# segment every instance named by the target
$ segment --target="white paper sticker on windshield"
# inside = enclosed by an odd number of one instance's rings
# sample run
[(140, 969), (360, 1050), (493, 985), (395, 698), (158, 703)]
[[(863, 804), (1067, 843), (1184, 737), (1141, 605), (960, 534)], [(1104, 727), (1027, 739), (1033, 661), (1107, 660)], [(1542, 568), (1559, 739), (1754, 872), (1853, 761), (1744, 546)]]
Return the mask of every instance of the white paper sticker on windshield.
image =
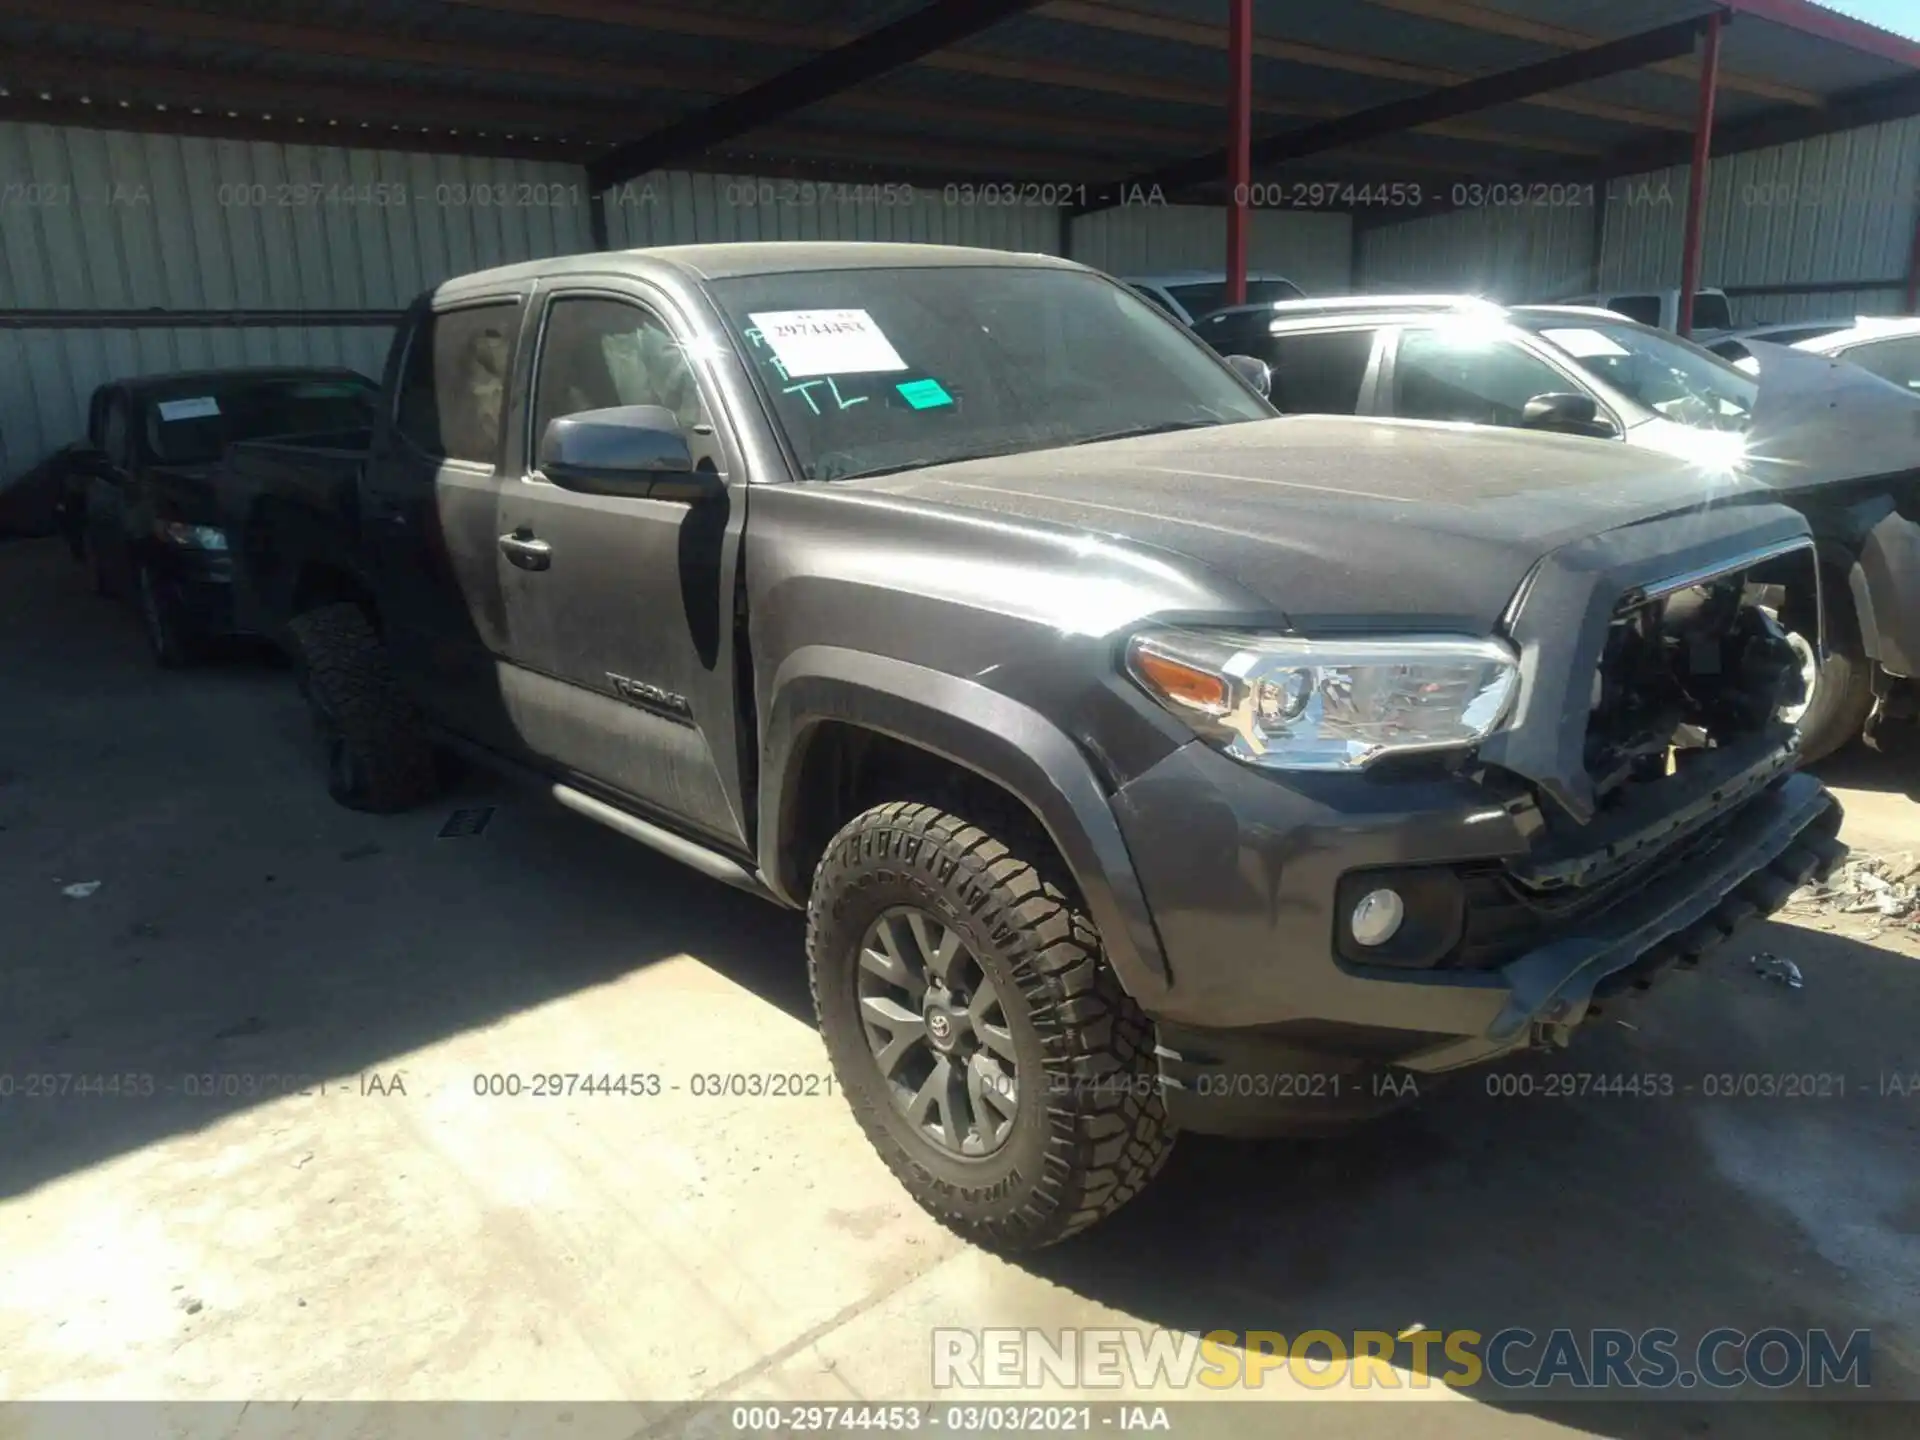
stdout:
[(909, 367), (866, 311), (858, 308), (754, 313), (748, 317), (789, 378), (903, 371)]
[(158, 402), (159, 417), (164, 421), (176, 421), (214, 417), (220, 414), (217, 400), (211, 396)]
[(1586, 328), (1556, 329), (1542, 330), (1542, 337), (1579, 359), (1624, 356), (1631, 352), (1600, 331)]

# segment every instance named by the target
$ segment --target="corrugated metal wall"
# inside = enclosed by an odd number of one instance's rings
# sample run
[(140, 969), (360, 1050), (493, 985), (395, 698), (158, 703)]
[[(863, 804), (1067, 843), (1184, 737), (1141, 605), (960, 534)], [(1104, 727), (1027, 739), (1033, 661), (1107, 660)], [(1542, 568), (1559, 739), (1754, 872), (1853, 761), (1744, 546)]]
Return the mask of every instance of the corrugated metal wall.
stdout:
[[(607, 194), (608, 241), (613, 248), (730, 241), (787, 240), (885, 241), (966, 245), (1034, 253), (1059, 253), (1061, 229), (1059, 209), (1047, 206), (950, 202), (943, 190), (904, 185), (846, 186), (718, 174), (663, 172), (637, 179)], [(879, 193), (853, 201), (836, 198), (855, 188)]]
[(1368, 230), (1360, 238), (1361, 287), (1375, 291), (1446, 293), (1467, 292), (1511, 302), (1587, 289), (1591, 277), (1595, 234), (1593, 204), (1586, 203), (1531, 205), (1491, 205)]
[[(1710, 167), (1701, 274), (1706, 285), (1774, 287), (1861, 281), (1861, 288), (1826, 293), (1734, 296), (1736, 323), (1898, 311), (1920, 208), (1920, 116), (1718, 159)], [(1477, 290), (1505, 299), (1546, 299), (1589, 290), (1591, 211), (1527, 207), (1461, 211), (1370, 231), (1362, 236), (1359, 289)], [(1599, 262), (1601, 287), (1669, 288), (1679, 285), (1688, 170), (1684, 166), (1613, 181), (1608, 187)]]
[[(591, 248), (586, 189), (578, 167), (522, 161), (287, 145), (0, 123), (0, 310), (398, 310), (422, 288), (455, 274), (500, 263)], [(82, 430), (91, 388), (112, 376), (207, 364), (278, 362), (348, 363), (377, 370), (388, 339), (385, 329), (322, 326), (266, 329), (0, 330), (0, 479), (9, 478)]]
[[(590, 204), (581, 169), (567, 165), (98, 131), (0, 122), (0, 310), (396, 311), (421, 289), (455, 273), (591, 247)], [(1716, 161), (1702, 267), (1705, 283), (1731, 287), (1862, 281), (1857, 291), (1735, 297), (1742, 324), (1807, 315), (1884, 312), (1898, 307), (1920, 206), (1920, 117)], [(1490, 207), (1374, 229), (1361, 236), (1359, 274), (1354, 274), (1352, 220), (1344, 215), (1270, 209), (1254, 215), (1250, 263), (1287, 274), (1313, 294), (1360, 288), (1476, 291), (1518, 300), (1585, 290), (1593, 259), (1592, 211), (1570, 204)], [(941, 190), (898, 191), (855, 203), (839, 200), (840, 187), (672, 171), (631, 183), (608, 200), (609, 242), (617, 247), (732, 239), (811, 238), (906, 240), (1053, 253), (1061, 247), (1062, 213), (1053, 207), (951, 203)], [(344, 363), (376, 370), (388, 336), (383, 328), (328, 325), (322, 312), (312, 325), (246, 329), (0, 329), (0, 482), (79, 433), (91, 388), (110, 376), (197, 365), (263, 362)], [(1077, 219), (1070, 228), (1073, 258), (1117, 274), (1221, 267), (1225, 216), (1209, 206), (1128, 206)], [(1599, 260), (1602, 284), (1677, 284), (1686, 171), (1677, 169), (1611, 183)]]
[[(1071, 254), (1075, 260), (1115, 274), (1145, 274), (1184, 270), (1220, 270), (1224, 267), (1226, 232), (1224, 211), (1213, 206), (1124, 206), (1084, 216), (1074, 222)], [(1352, 221), (1347, 215), (1299, 210), (1267, 209), (1254, 212), (1249, 243), (1249, 268), (1280, 272), (1311, 294), (1344, 294), (1352, 285)]]
[[(1707, 215), (1702, 244), (1702, 282), (1718, 286), (1770, 286), (1857, 280), (1897, 287), (1906, 276), (1920, 203), (1920, 116), (1715, 160), (1709, 171)], [(1603, 286), (1679, 283), (1687, 180), (1686, 166), (1615, 182), (1609, 196), (1601, 270)], [(1735, 321), (1746, 325), (1815, 315), (1896, 312), (1904, 302), (1900, 288), (1864, 288), (1845, 293), (1735, 297)]]

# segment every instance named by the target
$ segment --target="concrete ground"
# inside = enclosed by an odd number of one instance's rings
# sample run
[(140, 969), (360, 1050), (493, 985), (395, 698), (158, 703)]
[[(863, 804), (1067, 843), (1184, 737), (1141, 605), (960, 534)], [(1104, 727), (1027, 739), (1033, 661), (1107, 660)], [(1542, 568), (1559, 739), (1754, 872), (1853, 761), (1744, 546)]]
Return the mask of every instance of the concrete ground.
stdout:
[[(1673, 1074), (1674, 1098), (1495, 1098), (1475, 1075), (1353, 1140), (1308, 1144), (1185, 1143), (1157, 1190), (1101, 1230), (1019, 1265), (986, 1256), (922, 1217), (872, 1155), (837, 1095), (718, 1099), (693, 1093), (703, 1074), (795, 1074), (826, 1090), (825, 1056), (809, 1022), (799, 920), (708, 882), (570, 814), (481, 778), (425, 814), (373, 819), (330, 805), (308, 760), (303, 712), (285, 672), (246, 658), (179, 675), (153, 669), (132, 617), (93, 597), (52, 545), (0, 546), (0, 1073), (0, 1360), (0, 1399), (927, 1400), (933, 1326), (1168, 1326), (1186, 1330), (1624, 1327), (1871, 1328), (1875, 1393), (1920, 1398), (1920, 1095), (1881, 1094), (1885, 1075), (1920, 1075), (1920, 945), (1847, 921), (1767, 928), (1593, 1027), (1572, 1055), (1510, 1068)], [(1416, 1413), (1350, 1405), (1298, 1406), (1289, 1434), (1911, 1434), (1911, 1419), (1785, 1405), (1490, 1407), (1452, 1396)], [(1920, 850), (1920, 757), (1850, 755), (1833, 767), (1854, 804), (1854, 843)], [(660, 1076), (659, 1095), (505, 1098), (476, 1094), (476, 1079), (557, 1071)], [(1844, 1099), (1706, 1099), (1704, 1076), (1755, 1072), (1845, 1075)], [(118, 1077), (117, 1093), (34, 1094), (43, 1074)], [(1746, 962), (1764, 948), (1800, 964), (1804, 990), (1767, 983)], [(499, 807), (480, 838), (436, 838), (451, 808)], [(1223, 1433), (1268, 1433), (1245, 1411)]]

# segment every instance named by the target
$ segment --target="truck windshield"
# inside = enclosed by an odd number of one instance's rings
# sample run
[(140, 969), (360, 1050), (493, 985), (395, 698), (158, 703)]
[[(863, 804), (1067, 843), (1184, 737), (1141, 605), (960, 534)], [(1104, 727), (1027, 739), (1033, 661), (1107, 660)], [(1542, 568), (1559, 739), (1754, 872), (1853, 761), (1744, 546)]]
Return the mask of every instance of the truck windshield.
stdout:
[(769, 394), (806, 479), (835, 479), (1180, 428), (1196, 428), (1268, 418), (1275, 413), (1184, 329), (1124, 287), (1090, 273), (1039, 266), (959, 266), (795, 272), (720, 280), (712, 287)]
[(1521, 315), (1517, 318), (1591, 374), (1649, 410), (1672, 421), (1704, 430), (1744, 431), (1751, 422), (1758, 387), (1752, 378), (1703, 348), (1649, 327), (1585, 317)]
[(146, 426), (148, 449), (159, 464), (203, 464), (220, 460), (229, 443), (280, 436), (366, 429), (371, 425), (378, 391), (371, 381), (356, 377), (250, 379), (220, 379), (157, 397), (149, 403)]

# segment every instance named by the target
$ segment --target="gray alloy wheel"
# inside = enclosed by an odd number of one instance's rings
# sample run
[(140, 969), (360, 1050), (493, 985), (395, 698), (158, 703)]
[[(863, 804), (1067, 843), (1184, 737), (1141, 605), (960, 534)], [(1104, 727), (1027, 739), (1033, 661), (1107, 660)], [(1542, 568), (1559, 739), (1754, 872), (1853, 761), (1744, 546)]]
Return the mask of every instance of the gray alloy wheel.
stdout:
[(865, 1036), (894, 1106), (925, 1139), (950, 1154), (971, 1159), (995, 1154), (1006, 1143), (1018, 1115), (1019, 1069), (1012, 1032), (998, 993), (959, 935), (925, 910), (897, 906), (884, 912), (869, 928), (861, 946), (857, 993)]
[(1161, 1087), (1153, 1025), (1119, 982), (1056, 851), (1031, 822), (996, 807), (994, 797), (958, 796), (982, 818), (970, 821), (924, 801), (884, 802), (847, 821), (816, 865), (807, 909), (810, 984), (825, 1046), (853, 1114), (889, 1170), (930, 1214), (969, 1239), (1006, 1251), (1037, 1250), (1085, 1229), (1134, 1199), (1160, 1171), (1175, 1142)]

